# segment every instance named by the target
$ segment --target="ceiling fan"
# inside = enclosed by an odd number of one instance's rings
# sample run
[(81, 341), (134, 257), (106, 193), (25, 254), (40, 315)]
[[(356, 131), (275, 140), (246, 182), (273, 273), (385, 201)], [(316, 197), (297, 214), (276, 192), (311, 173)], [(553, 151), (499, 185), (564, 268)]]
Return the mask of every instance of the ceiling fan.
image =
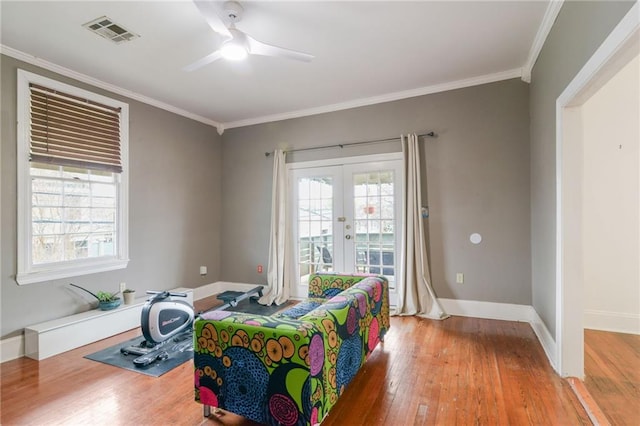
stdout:
[[(219, 59), (223, 58), (231, 60), (238, 60), (243, 59), (249, 54), (266, 56), (281, 57), (308, 62), (315, 57), (309, 54), (276, 46), (261, 42), (236, 28), (235, 24), (241, 20), (243, 11), (242, 5), (235, 1), (224, 2), (222, 18), (218, 13), (212, 1), (208, 0), (194, 0), (195, 4), (213, 31), (227, 38), (219, 49), (191, 64), (183, 68), (184, 71), (193, 71)], [(229, 26), (225, 25), (223, 17), (230, 21)]]

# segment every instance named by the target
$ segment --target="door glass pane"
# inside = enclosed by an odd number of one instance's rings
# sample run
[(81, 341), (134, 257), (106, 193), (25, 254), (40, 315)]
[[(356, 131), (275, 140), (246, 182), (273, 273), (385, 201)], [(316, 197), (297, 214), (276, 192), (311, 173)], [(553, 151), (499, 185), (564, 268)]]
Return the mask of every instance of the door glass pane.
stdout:
[(300, 283), (307, 284), (309, 275), (318, 272), (333, 270), (333, 259), (334, 255), (333, 238), (333, 182), (331, 177), (326, 176), (322, 177), (300, 177), (297, 182), (298, 196), (297, 220), (298, 234), (297, 246), (299, 263)]
[(394, 191), (394, 171), (378, 171), (377, 172), (355, 173), (353, 178), (355, 242), (354, 246), (356, 267), (356, 272), (380, 274), (384, 275), (389, 279), (390, 287), (394, 288), (396, 267), (395, 236), (396, 220), (395, 216)]

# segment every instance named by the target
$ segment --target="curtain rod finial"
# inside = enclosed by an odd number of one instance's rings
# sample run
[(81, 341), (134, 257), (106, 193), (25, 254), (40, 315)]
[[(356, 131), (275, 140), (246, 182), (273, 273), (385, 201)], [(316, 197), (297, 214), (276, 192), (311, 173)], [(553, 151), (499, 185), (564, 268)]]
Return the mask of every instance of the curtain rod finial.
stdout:
[(437, 137), (437, 134), (433, 131), (431, 131), (427, 133), (426, 136), (433, 137)]
[(268, 157), (271, 155), (271, 152), (265, 152), (265, 156)]

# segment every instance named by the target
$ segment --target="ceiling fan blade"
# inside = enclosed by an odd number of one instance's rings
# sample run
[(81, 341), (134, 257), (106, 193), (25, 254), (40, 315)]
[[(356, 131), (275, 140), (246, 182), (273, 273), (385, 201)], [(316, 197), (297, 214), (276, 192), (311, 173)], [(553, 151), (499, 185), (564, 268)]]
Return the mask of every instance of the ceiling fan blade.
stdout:
[(222, 51), (218, 50), (214, 52), (187, 66), (183, 68), (183, 71), (191, 72), (204, 66), (221, 58), (221, 52)]
[(214, 32), (220, 34), (226, 38), (231, 39), (232, 36), (227, 27), (219, 16), (215, 7), (212, 1), (206, 0), (194, 0), (194, 3), (205, 18), (207, 22)]
[(249, 51), (252, 54), (277, 57), (285, 57), (291, 59), (307, 62), (310, 62), (314, 57), (313, 55), (302, 52), (270, 45), (259, 41), (244, 33), (248, 45)]

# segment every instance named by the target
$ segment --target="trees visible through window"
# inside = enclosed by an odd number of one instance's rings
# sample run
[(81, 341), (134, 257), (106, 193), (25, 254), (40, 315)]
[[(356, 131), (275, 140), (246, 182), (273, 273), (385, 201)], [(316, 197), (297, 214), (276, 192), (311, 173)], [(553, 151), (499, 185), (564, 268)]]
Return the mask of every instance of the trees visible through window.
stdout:
[(18, 248), (18, 283), (23, 284), (126, 267), (128, 259), (127, 236), (127, 181), (128, 107), (124, 103), (20, 70), (18, 74), (18, 172), (19, 189)]
[(106, 256), (113, 256), (117, 253), (113, 244), (117, 239), (116, 231), (117, 223), (117, 174), (110, 172), (37, 163), (32, 162), (30, 167), (32, 187), (32, 264), (39, 264)]

